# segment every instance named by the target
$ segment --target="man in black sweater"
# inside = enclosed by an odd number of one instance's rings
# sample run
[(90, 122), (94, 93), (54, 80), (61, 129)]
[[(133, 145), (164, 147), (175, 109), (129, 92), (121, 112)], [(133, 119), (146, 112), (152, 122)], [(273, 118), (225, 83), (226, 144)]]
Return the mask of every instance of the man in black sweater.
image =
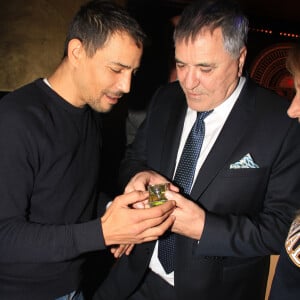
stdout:
[(131, 209), (132, 205), (147, 198), (147, 193), (138, 191), (116, 197), (101, 218), (96, 216), (96, 208), (101, 200), (99, 188), (101, 145), (100, 113), (108, 112), (130, 88), (131, 78), (139, 67), (145, 37), (135, 20), (130, 17), (126, 11), (110, 2), (92, 1), (83, 6), (75, 16), (68, 32), (62, 62), (50, 77), (37, 80), (5, 96), (0, 102), (0, 300), (26, 300), (82, 299), (84, 295), (79, 291), (82, 278), (82, 266), (88, 253), (100, 250), (112, 245), (112, 252), (117, 257), (131, 249), (120, 245), (139, 243), (156, 239), (170, 227), (174, 220), (170, 215), (175, 205), (173, 200), (159, 207), (148, 209)]

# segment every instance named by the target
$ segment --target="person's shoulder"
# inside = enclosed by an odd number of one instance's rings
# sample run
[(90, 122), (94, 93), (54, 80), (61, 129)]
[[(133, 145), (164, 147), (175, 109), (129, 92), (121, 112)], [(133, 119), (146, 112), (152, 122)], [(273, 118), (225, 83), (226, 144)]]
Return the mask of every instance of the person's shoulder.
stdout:
[(46, 96), (43, 90), (46, 86), (41, 79), (38, 79), (14, 90), (6, 94), (0, 101), (0, 116), (3, 121), (10, 123), (14, 122), (28, 124), (38, 117), (41, 120), (43, 120), (45, 115), (45, 104), (44, 104)]
[(179, 82), (180, 81), (173, 81), (175, 82), (170, 82), (160, 86), (156, 91), (156, 96), (163, 96), (163, 97), (167, 96), (180, 97), (184, 96), (184, 94)]
[(267, 96), (267, 98), (277, 99), (275, 100), (283, 102), (282, 101), (286, 103), (287, 105), (289, 102), (289, 100), (285, 97), (277, 93), (274, 89), (267, 87), (263, 86), (256, 82), (252, 79), (251, 78), (247, 78), (246, 80), (245, 87), (250, 90), (253, 90), (257, 93), (255, 94)]
[(6, 95), (2, 97), (0, 101), (0, 105), (5, 106), (12, 106), (16, 104), (21, 106), (25, 104), (29, 101), (31, 101), (37, 97), (40, 97), (40, 95), (43, 89), (43, 86), (42, 79), (39, 78), (32, 82), (26, 84), (12, 91), (7, 93)]
[(165, 85), (165, 88), (171, 90), (175, 92), (183, 92), (181, 86), (180, 87), (180, 82), (177, 80), (170, 82)]
[(247, 95), (248, 98), (252, 98), (254, 100), (258, 107), (266, 107), (266, 109), (273, 112), (277, 110), (282, 112), (282, 111), (286, 112), (290, 104), (290, 101), (285, 97), (280, 95), (274, 90), (270, 88), (265, 87), (257, 83), (252, 79), (251, 78), (247, 78), (243, 90), (244, 95)]

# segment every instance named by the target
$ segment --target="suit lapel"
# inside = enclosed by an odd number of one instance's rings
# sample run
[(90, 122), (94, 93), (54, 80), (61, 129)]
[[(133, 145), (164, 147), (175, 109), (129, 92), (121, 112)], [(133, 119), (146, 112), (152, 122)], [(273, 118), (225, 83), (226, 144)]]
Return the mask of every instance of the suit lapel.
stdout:
[(229, 159), (231, 155), (238, 145), (253, 121), (254, 103), (254, 97), (253, 92), (247, 81), (239, 97), (227, 119), (215, 143), (200, 170), (191, 193), (191, 197), (194, 199), (198, 199)]
[(173, 175), (175, 167), (176, 158), (181, 136), (183, 126), (187, 108), (186, 102), (183, 92), (180, 97), (174, 101), (174, 106), (169, 116), (163, 149), (161, 159), (161, 169), (167, 177), (171, 179)]

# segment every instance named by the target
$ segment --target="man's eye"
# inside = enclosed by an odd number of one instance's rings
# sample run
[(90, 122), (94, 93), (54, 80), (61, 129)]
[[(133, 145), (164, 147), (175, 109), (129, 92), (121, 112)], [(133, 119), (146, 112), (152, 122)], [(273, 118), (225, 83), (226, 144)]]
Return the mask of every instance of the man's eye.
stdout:
[(186, 65), (180, 63), (176, 63), (176, 67), (178, 68), (182, 68)]
[(111, 68), (111, 70), (115, 73), (121, 73), (122, 70), (120, 69)]
[(202, 68), (200, 69), (202, 73), (210, 73), (212, 70), (212, 68)]

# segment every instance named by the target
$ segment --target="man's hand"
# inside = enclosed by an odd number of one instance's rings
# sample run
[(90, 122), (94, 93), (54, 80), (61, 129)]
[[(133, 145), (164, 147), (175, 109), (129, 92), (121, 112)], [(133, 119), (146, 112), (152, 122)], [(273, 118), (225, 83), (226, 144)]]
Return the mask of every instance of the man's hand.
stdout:
[[(168, 182), (170, 181), (161, 175), (153, 171), (144, 171), (138, 173), (134, 176), (131, 179), (127, 185), (125, 189), (125, 193), (128, 193), (137, 190), (142, 191), (146, 191), (148, 185), (160, 184), (163, 183)], [(177, 192), (179, 191), (179, 188), (174, 185), (170, 182), (170, 190)]]
[(119, 245), (113, 245), (110, 249), (111, 253), (113, 254), (115, 258), (119, 258), (125, 253), (127, 255), (129, 255), (134, 247), (136, 245), (134, 244), (121, 244)]
[(148, 192), (140, 191), (134, 191), (129, 193), (121, 195), (115, 198), (101, 219), (103, 234), (106, 245), (129, 244), (137, 244), (158, 239), (169, 227), (171, 227), (174, 221), (174, 216), (171, 215), (175, 207), (175, 201), (168, 201), (162, 205), (153, 208), (137, 209), (133, 209), (132, 206), (136, 203), (145, 201), (148, 197)]
[(166, 191), (165, 195), (169, 199), (175, 200), (177, 206), (172, 215), (175, 216), (175, 220), (172, 226), (171, 231), (178, 234), (188, 237), (193, 239), (200, 240), (204, 228), (205, 220), (205, 211), (194, 202), (184, 197), (180, 194), (175, 192), (170, 191)]

